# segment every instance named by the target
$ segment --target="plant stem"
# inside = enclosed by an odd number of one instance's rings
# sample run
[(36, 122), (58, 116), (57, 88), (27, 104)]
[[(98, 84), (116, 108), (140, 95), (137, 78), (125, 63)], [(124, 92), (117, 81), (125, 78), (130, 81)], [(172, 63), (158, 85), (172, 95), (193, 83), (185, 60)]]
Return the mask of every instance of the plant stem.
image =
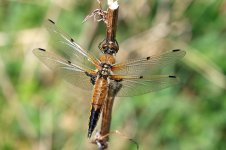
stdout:
[[(115, 97), (118, 92), (121, 88), (122, 85), (119, 82), (111, 81), (109, 85), (108, 95), (105, 101), (105, 102), (102, 113), (102, 118), (100, 134), (101, 139), (97, 140), (97, 142), (101, 145), (97, 146), (99, 147), (99, 150), (102, 150), (107, 149), (108, 146), (109, 136), (111, 121), (112, 110)], [(105, 41), (101, 44), (103, 45), (104, 44), (108, 46), (108, 48), (113, 48), (117, 54), (118, 50), (118, 44), (115, 38), (116, 38), (117, 23), (118, 17), (118, 13), (119, 7), (117, 2), (116, 2), (114, 3), (109, 4), (109, 7), (107, 11), (106, 24), (106, 36)], [(113, 47), (112, 45), (113, 43)]]

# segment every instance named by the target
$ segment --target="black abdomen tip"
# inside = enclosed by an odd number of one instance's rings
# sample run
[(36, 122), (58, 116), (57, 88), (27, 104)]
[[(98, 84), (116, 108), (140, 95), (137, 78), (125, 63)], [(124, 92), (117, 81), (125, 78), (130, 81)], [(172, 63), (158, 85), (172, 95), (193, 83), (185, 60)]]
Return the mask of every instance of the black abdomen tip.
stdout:
[(101, 110), (100, 108), (95, 110), (92, 106), (91, 113), (89, 121), (89, 124), (88, 135), (87, 135), (89, 139), (91, 137), (94, 130), (97, 124), (97, 120), (98, 121)]
[(87, 137), (90, 138), (91, 138), (92, 133), (90, 132), (89, 131)]

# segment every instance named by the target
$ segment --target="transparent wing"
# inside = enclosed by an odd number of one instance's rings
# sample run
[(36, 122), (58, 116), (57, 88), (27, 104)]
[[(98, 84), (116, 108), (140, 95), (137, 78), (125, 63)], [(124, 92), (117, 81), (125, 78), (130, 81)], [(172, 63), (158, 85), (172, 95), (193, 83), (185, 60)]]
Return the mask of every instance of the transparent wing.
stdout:
[(86, 73), (93, 74), (95, 74), (95, 71), (84, 66), (80, 66), (73, 64), (70, 60), (66, 60), (52, 53), (46, 51), (45, 49), (37, 48), (38, 49), (34, 49), (33, 52), (43, 63), (51, 69), (55, 71), (61, 75), (65, 80), (74, 85), (83, 89), (90, 90), (91, 90), (93, 86), (92, 85), (90, 81), (90, 77), (86, 75)]
[[(130, 60), (130, 61), (124, 63), (120, 63), (113, 65), (112, 69), (114, 73), (114, 74), (125, 75), (140, 75), (138, 74), (147, 75), (145, 76), (151, 75), (150, 72), (163, 67), (168, 66), (171, 64), (175, 63), (176, 61), (184, 56), (186, 52), (182, 50), (176, 49), (177, 50), (172, 50), (162, 54), (148, 57), (141, 59)], [(146, 71), (149, 74), (145, 74)]]
[(48, 30), (55, 41), (57, 46), (58, 45), (59, 45), (60, 51), (65, 58), (73, 58), (73, 57), (75, 58), (70, 60), (72, 60), (74, 64), (79, 65), (83, 64), (87, 66), (87, 65), (93, 69), (99, 64), (99, 60), (92, 55), (91, 55), (79, 45), (75, 42), (73, 38), (72, 38), (61, 29), (57, 27), (53, 21), (49, 19), (45, 24)]
[(146, 78), (142, 76), (136, 77), (132, 77), (124, 76), (126, 77), (121, 76), (121, 81), (118, 82), (122, 84), (122, 85), (121, 89), (119, 91), (116, 96), (121, 97), (131, 96), (135, 96), (145, 94), (151, 92), (156, 91), (169, 87), (178, 83), (179, 83), (179, 79), (175, 76), (161, 75), (155, 75), (147, 78)]

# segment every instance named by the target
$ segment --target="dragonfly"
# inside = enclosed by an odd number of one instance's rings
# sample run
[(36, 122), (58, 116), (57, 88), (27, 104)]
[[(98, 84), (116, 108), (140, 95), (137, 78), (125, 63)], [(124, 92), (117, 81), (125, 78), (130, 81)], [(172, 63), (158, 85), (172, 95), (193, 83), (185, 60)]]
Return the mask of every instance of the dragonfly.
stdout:
[(74, 39), (67, 34), (60, 28), (56, 26), (55, 22), (49, 19), (46, 23), (46, 27), (55, 40), (62, 48), (64, 55), (58, 55), (52, 52), (42, 48), (37, 48), (33, 50), (33, 53), (48, 67), (61, 75), (63, 79), (76, 86), (82, 89), (92, 91), (91, 105), (88, 129), (88, 138), (90, 138), (96, 126), (105, 101), (108, 94), (109, 86), (110, 82), (120, 83), (121, 87), (117, 94), (118, 97), (135, 96), (166, 88), (176, 84), (180, 81), (175, 75), (154, 75), (149, 73), (157, 68), (162, 68), (170, 65), (174, 63), (185, 55), (185, 51), (178, 49), (168, 51), (159, 55), (148, 56), (144, 58), (128, 60), (124, 62), (118, 63), (115, 60), (116, 52), (109, 48), (104, 49), (99, 58), (96, 57), (76, 43)]

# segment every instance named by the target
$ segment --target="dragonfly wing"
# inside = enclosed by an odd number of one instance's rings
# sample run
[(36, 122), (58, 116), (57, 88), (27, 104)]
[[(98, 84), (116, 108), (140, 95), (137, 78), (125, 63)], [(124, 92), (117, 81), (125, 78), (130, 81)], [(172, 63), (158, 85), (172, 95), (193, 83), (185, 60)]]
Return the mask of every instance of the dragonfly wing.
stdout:
[(92, 55), (91, 55), (78, 44), (75, 42), (73, 38), (72, 38), (61, 29), (54, 24), (56, 23), (49, 19), (46, 23), (45, 25), (48, 30), (55, 41), (57, 46), (58, 44), (60, 48), (60, 54), (61, 52), (63, 56), (69, 58), (73, 57), (76, 58), (72, 60), (74, 64), (80, 65), (81, 64), (89, 65), (89, 66), (94, 68), (94, 66), (99, 64), (99, 60), (95, 57)]
[(135, 96), (145, 94), (151, 92), (156, 91), (169, 87), (178, 83), (179, 83), (179, 79), (175, 76), (161, 75), (156, 75), (146, 78), (142, 76), (133, 77), (125, 76), (120, 76), (121, 80), (115, 82), (119, 82), (123, 85), (122, 86), (117, 95), (117, 96), (122, 97), (131, 96)]
[(186, 52), (182, 50), (176, 49), (177, 50), (172, 50), (164, 53), (160, 55), (156, 55), (148, 57), (141, 59), (131, 60), (129, 61), (124, 63), (120, 63), (113, 65), (112, 69), (114, 73), (114, 74), (125, 75), (135, 75), (144, 74), (144, 72), (147, 72), (149, 74), (145, 74), (146, 76), (150, 75), (150, 72), (160, 68), (160, 69), (176, 62), (176, 61), (184, 56)]
[(90, 77), (86, 75), (87, 73), (90, 74), (95, 74), (95, 71), (84, 66), (80, 66), (73, 64), (70, 60), (66, 60), (52, 53), (46, 51), (45, 49), (37, 48), (38, 49), (34, 49), (33, 52), (43, 63), (51, 69), (55, 71), (61, 75), (65, 80), (74, 85), (83, 89), (90, 90), (91, 90), (93, 86), (92, 85), (90, 81)]

